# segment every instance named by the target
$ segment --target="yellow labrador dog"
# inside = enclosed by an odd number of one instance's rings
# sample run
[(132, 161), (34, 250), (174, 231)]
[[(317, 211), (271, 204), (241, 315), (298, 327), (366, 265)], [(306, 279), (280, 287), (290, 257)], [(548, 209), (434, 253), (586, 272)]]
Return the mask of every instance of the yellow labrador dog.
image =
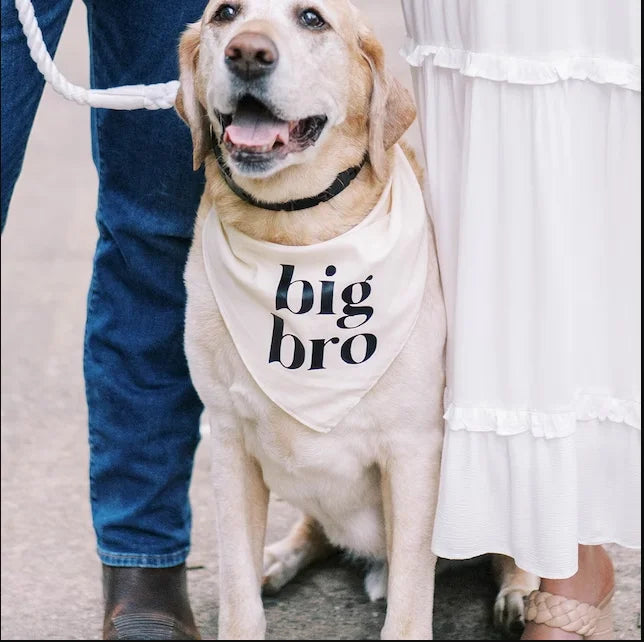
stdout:
[[(189, 124), (193, 140), (195, 169), (205, 163), (207, 183), (199, 210), (185, 276), (187, 290), (186, 351), (194, 384), (207, 409), (212, 431), (220, 573), (219, 639), (264, 639), (266, 627), (261, 591), (278, 591), (302, 568), (338, 547), (374, 561), (365, 585), (372, 600), (387, 596), (388, 604), (382, 639), (431, 639), (435, 562), (430, 546), (438, 486), (443, 424), (445, 318), (432, 230), (426, 236), (429, 255), (418, 318), (404, 346), (382, 376), (330, 432), (312, 431), (263, 391), (241, 357), (209, 279), (202, 240), (212, 215), (229, 235), (275, 246), (304, 248), (331, 241), (358, 227), (379, 203), (390, 180), (399, 140), (416, 116), (411, 96), (385, 70), (383, 49), (349, 0), (302, 1), (296, 0), (212, 0), (200, 21), (186, 29), (180, 44), (181, 87), (177, 101), (178, 114)], [(264, 549), (269, 488), (302, 510), (305, 516), (286, 539)], [(511, 564), (505, 564), (501, 611), (507, 612), (508, 594), (523, 595), (525, 577)], [(315, 344), (311, 364), (334, 347), (331, 340)], [(330, 279), (322, 283), (329, 308), (333, 303)], [(349, 349), (347, 362), (356, 362)]]

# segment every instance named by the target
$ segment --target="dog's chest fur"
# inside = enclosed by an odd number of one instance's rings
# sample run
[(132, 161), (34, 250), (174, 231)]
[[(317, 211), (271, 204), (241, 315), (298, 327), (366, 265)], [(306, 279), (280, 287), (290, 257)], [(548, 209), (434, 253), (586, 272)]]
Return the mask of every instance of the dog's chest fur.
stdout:
[(420, 318), (409, 340), (396, 360), (377, 384), (331, 433), (320, 434), (302, 425), (274, 404), (253, 380), (239, 356), (220, 314), (206, 275), (201, 246), (201, 229), (204, 211), (200, 211), (186, 272), (188, 298), (186, 320), (186, 351), (194, 384), (200, 396), (211, 412), (210, 421), (212, 431), (243, 433), (244, 449), (260, 463), (265, 482), (270, 490), (319, 521), (331, 543), (364, 555), (385, 557), (386, 551), (379, 470), (386, 466), (388, 453), (408, 447), (411, 454), (423, 440), (438, 440), (443, 438), (422, 419), (432, 415), (441, 403), (442, 380), (428, 380), (427, 372), (442, 373), (443, 307), (436, 265), (431, 265)]

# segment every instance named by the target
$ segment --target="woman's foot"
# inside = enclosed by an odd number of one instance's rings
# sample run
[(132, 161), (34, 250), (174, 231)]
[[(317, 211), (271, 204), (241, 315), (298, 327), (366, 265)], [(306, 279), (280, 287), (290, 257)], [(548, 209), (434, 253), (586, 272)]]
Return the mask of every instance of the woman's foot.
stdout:
[[(612, 591), (614, 584), (614, 572), (612, 562), (607, 552), (600, 546), (591, 546), (579, 545), (579, 565), (578, 572), (572, 577), (561, 580), (541, 579), (540, 590), (551, 594), (568, 598), (592, 605), (597, 605)], [(528, 622), (522, 636), (521, 640), (579, 640), (584, 638), (580, 635), (564, 631), (564, 630), (533, 622)]]

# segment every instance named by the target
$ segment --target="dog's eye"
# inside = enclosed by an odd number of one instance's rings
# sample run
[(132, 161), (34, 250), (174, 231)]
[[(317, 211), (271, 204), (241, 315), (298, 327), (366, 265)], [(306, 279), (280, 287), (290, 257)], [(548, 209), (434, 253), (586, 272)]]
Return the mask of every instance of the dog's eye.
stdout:
[(310, 29), (319, 29), (323, 28), (326, 24), (326, 22), (318, 12), (312, 9), (306, 9), (301, 13), (299, 17), (302, 24), (306, 27)]
[(224, 4), (219, 7), (216, 11), (213, 16), (213, 20), (219, 22), (231, 22), (235, 19), (239, 12), (239, 7), (229, 4)]

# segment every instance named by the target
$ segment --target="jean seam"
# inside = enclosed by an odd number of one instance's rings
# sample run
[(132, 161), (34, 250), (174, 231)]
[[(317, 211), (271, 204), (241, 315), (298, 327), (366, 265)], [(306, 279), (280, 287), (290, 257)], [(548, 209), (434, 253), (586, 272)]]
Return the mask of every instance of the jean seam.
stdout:
[[(97, 218), (100, 210), (102, 187), (103, 166), (102, 151), (103, 146), (102, 143), (101, 110), (97, 108), (91, 108), (94, 113), (93, 128), (96, 139), (97, 159), (96, 164), (99, 181), (98, 188), (98, 197)], [(89, 0), (86, 3), (87, 11), (88, 33), (91, 66), (90, 70), (91, 78), (91, 84), (92, 90), (95, 86), (96, 72), (96, 58), (94, 52), (95, 29), (93, 3)]]
[[(88, 320), (92, 308), (95, 289), (95, 273), (93, 269), (89, 288), (87, 304), (84, 340), (84, 354), (83, 365), (86, 373), (88, 360), (87, 358), (88, 344)], [(92, 10), (89, 2), (86, 3), (87, 14), (88, 34), (90, 57), (91, 64), (90, 67), (90, 77), (93, 76), (93, 63), (91, 54), (92, 48), (92, 29), (90, 25), (92, 21)], [(97, 172), (98, 184), (98, 188), (100, 191), (100, 156), (97, 163), (95, 163)], [(98, 138), (94, 120), (91, 124), (92, 130), (92, 134)], [(93, 262), (95, 262), (97, 248), (95, 248)], [(86, 397), (89, 406), (89, 400), (87, 397), (87, 385), (86, 387)], [(100, 202), (100, 198), (97, 198), (97, 207)], [(91, 429), (89, 441), (91, 445)], [(90, 81), (90, 87), (94, 83)]]
[[(86, 321), (84, 339), (83, 366), (85, 374), (86, 401), (88, 408), (88, 441), (90, 452), (94, 448), (95, 442), (93, 438), (94, 426), (89, 410), (93, 405), (89, 397), (88, 375), (89, 367), (89, 320), (93, 313), (98, 295), (98, 283), (94, 266), (91, 278), (87, 301)], [(95, 217), (100, 241), (100, 223), (103, 168), (102, 149), (102, 128), (100, 122), (100, 110), (93, 108), (94, 116), (92, 123), (93, 135), (96, 141), (96, 167), (98, 180), (97, 201), (97, 207)], [(87, 12), (88, 34), (91, 66), (90, 65), (91, 87), (95, 85), (95, 66), (96, 62), (94, 54), (94, 16), (92, 2), (88, 0), (86, 4)], [(90, 485), (90, 498), (92, 502), (96, 499), (92, 494), (94, 478), (91, 467), (91, 455), (90, 457), (89, 475)], [(98, 249), (98, 242), (93, 259), (93, 264), (95, 267)]]
[(118, 566), (139, 567), (160, 568), (174, 566), (181, 564), (185, 561), (190, 551), (190, 547), (185, 547), (173, 553), (161, 554), (139, 554), (110, 552), (100, 548), (100, 545), (97, 549), (99, 557), (104, 564)]

